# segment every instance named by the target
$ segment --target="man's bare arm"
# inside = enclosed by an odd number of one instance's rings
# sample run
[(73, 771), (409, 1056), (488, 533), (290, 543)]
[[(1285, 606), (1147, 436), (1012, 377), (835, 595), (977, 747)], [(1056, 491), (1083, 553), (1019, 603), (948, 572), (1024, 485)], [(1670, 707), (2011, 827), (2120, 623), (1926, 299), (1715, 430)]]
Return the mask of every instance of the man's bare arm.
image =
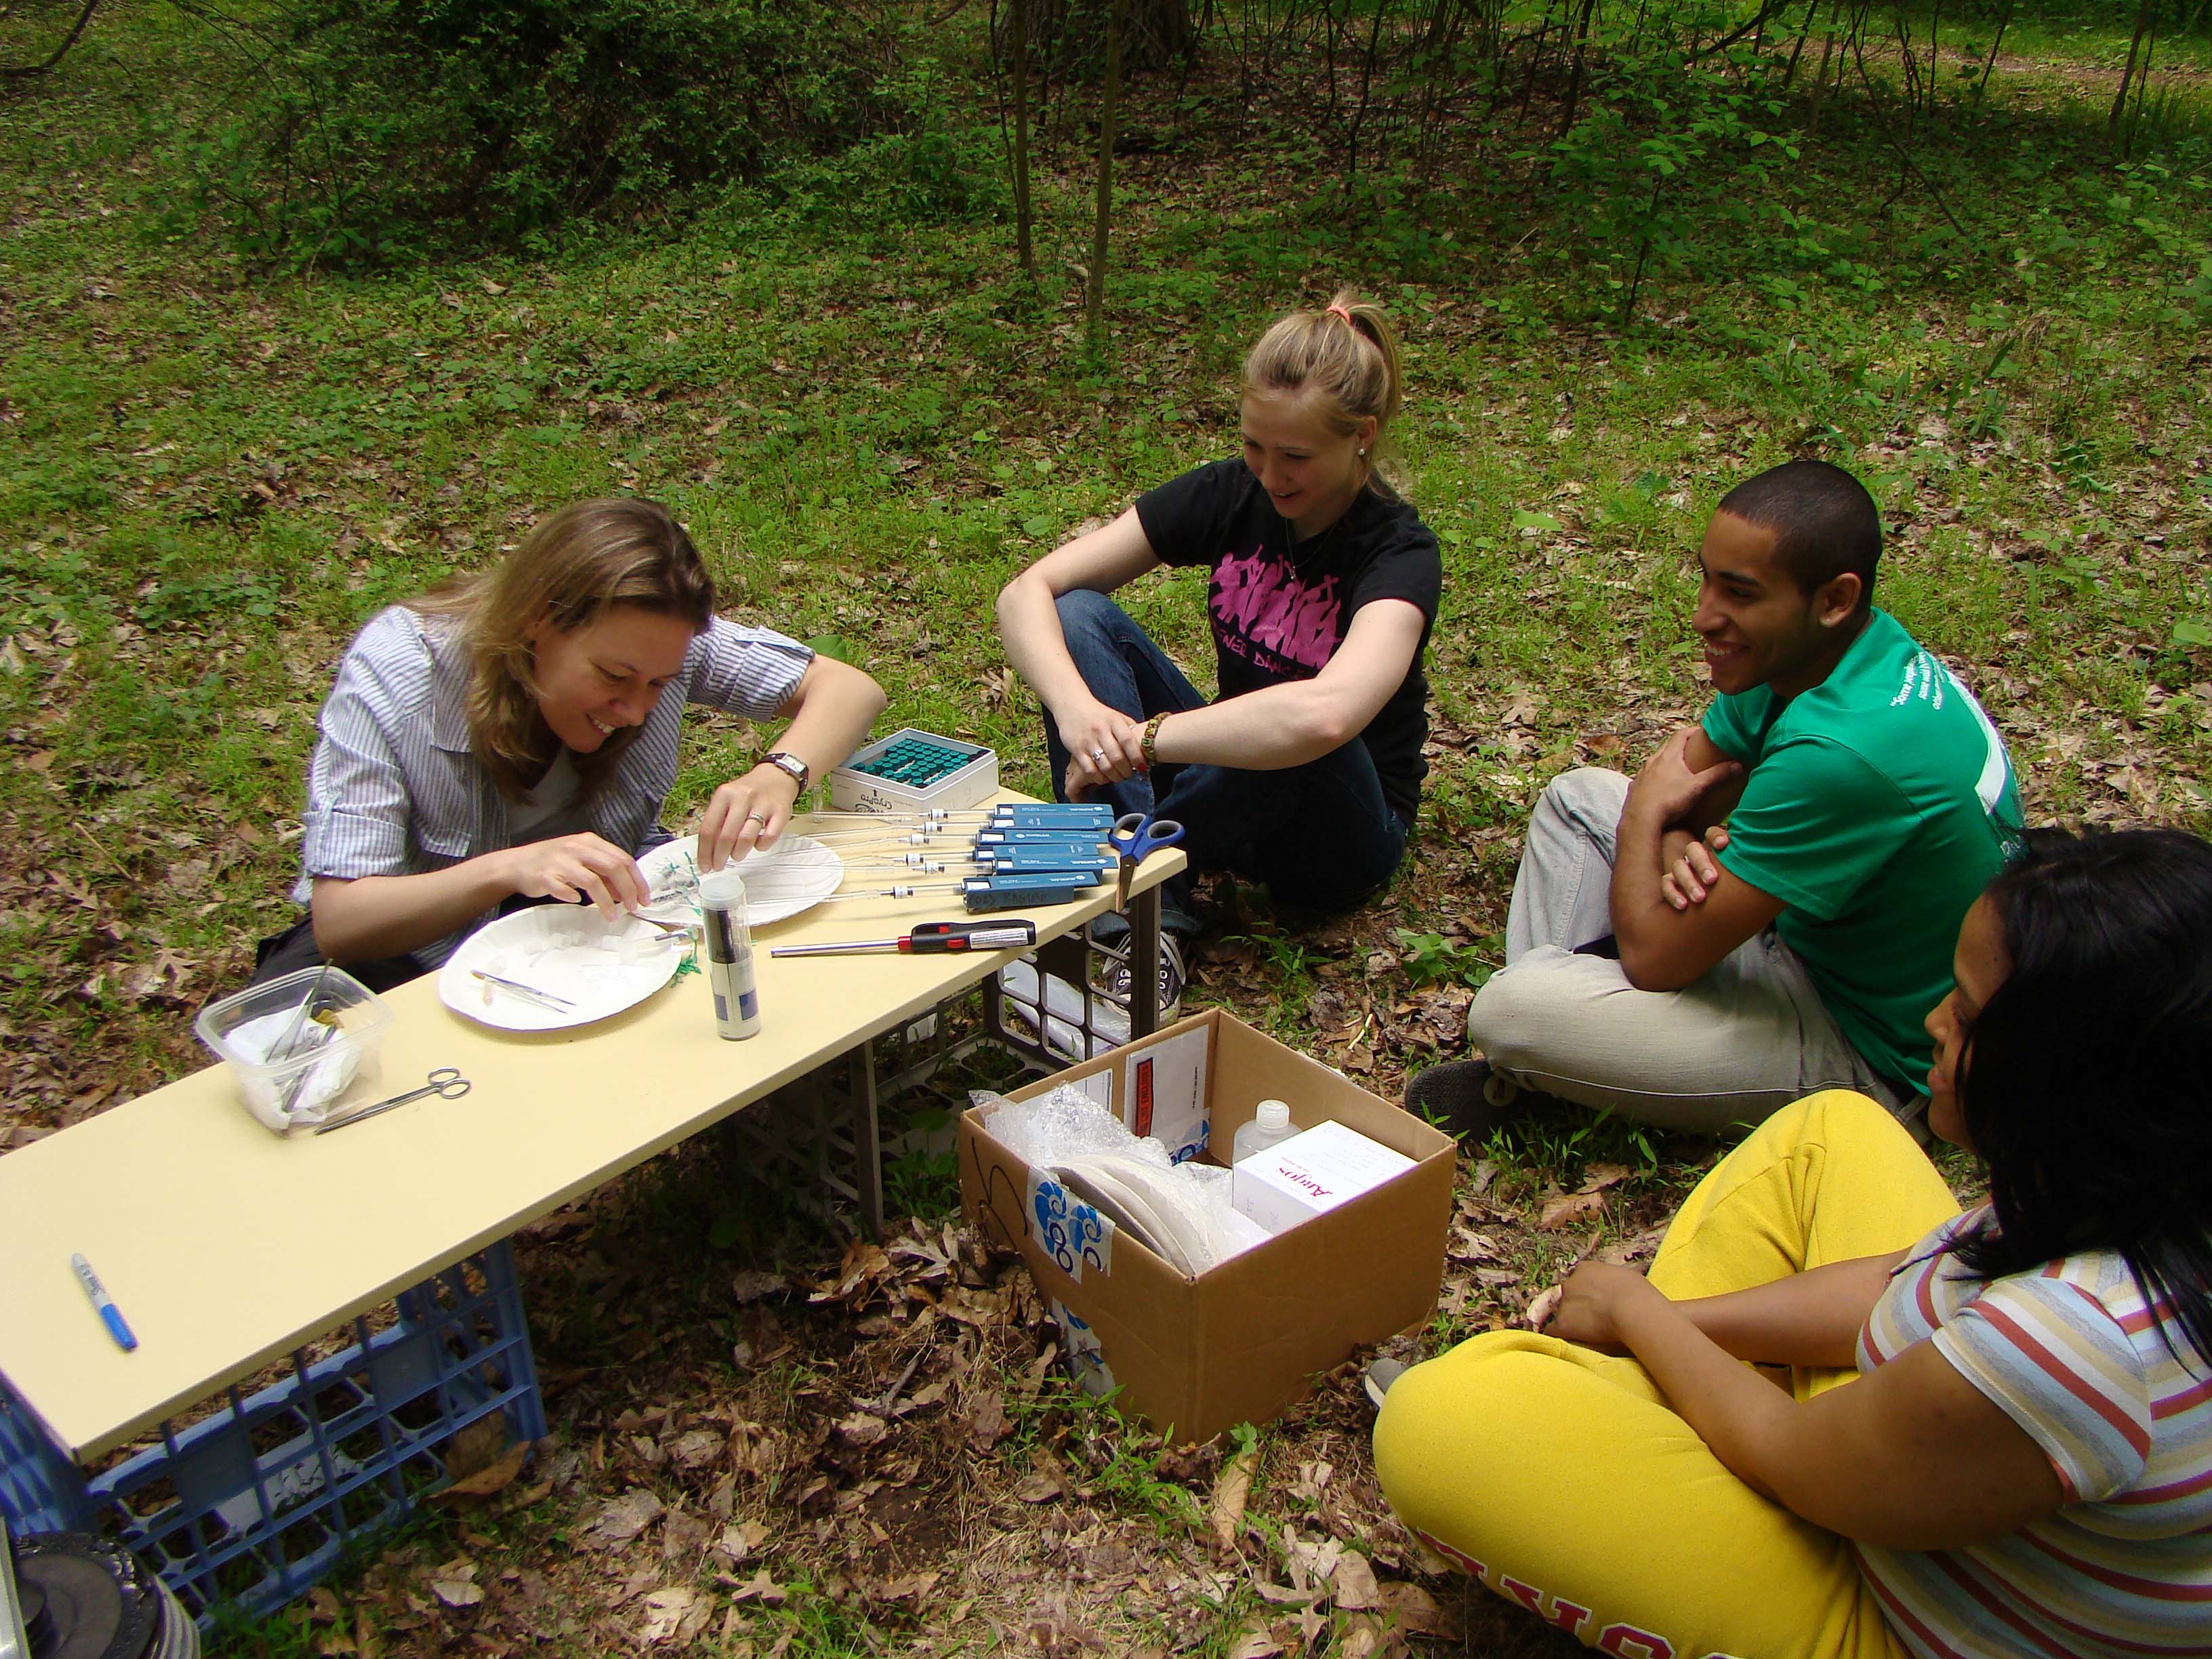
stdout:
[[(1773, 921), (1784, 908), (1783, 902), (1718, 868), (1703, 902), (1679, 909), (1667, 898), (1668, 836), (1715, 791), (1726, 788), (1740, 798), (1743, 769), (1714, 746), (1698, 727), (1688, 727), (1673, 735), (1633, 779), (1620, 824), (1610, 891), (1611, 917), (1624, 970), (1632, 986), (1647, 990), (1675, 990), (1691, 983)], [(1699, 768), (1689, 761), (1694, 750), (1713, 763)]]

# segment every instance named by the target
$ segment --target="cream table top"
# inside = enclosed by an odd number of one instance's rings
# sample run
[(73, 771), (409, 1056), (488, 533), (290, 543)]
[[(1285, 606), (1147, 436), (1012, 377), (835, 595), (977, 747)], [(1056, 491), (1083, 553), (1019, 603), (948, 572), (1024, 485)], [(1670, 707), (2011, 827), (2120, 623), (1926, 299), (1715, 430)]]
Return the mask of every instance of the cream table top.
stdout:
[[(327, 1136), (272, 1133), (246, 1114), (223, 1066), (215, 1066), (0, 1158), (0, 1371), (67, 1451), (90, 1460), (321, 1334), (981, 979), (1020, 952), (770, 958), (770, 945), (890, 936), (917, 921), (962, 915), (956, 895), (830, 903), (756, 931), (763, 1030), (741, 1043), (718, 1037), (705, 974), (684, 974), (639, 1006), (571, 1031), (522, 1035), (486, 1029), (445, 1008), (433, 973), (387, 995), (394, 1013), (373, 1100), (416, 1086), (433, 1066), (456, 1066), (474, 1086), (464, 1098), (428, 1098)], [(70, 1268), (71, 1252), (87, 1255), (140, 1341), (129, 1353), (113, 1345)], [(1067, 905), (1025, 907), (1006, 914), (1035, 920), (1041, 940), (1070, 932), (1112, 906), (1110, 884)], [(1145, 861), (1132, 890), (1149, 890), (1184, 867), (1183, 854), (1167, 848)]]

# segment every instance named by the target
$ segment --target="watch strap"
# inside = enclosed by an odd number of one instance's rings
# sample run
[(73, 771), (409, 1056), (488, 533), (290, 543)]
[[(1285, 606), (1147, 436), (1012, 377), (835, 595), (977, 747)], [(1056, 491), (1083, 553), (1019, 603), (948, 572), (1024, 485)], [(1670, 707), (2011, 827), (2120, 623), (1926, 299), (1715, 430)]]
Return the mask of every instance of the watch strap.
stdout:
[(802, 793), (807, 787), (811, 779), (811, 767), (803, 759), (787, 751), (778, 750), (763, 755), (760, 763), (776, 767), (794, 779)]

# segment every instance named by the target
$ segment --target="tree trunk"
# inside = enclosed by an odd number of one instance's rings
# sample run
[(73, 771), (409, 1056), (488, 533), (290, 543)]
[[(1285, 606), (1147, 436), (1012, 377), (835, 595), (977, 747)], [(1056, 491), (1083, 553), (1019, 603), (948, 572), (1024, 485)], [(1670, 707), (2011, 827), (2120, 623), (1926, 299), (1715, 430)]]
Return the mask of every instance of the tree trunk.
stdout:
[(2107, 125), (2108, 143), (2117, 138), (2126, 108), (2127, 101), (2143, 40), (2150, 27), (2154, 0), (2140, 0), (2136, 21), (2123, 76), (2111, 108)]
[(1996, 35), (1988, 51), (1982, 73), (1976, 85), (1975, 94), (1978, 104), (1983, 97), (2004, 34), (2014, 14), (2014, 0), (2007, 0), (2005, 9), (2001, 16)]
[(1024, 276), (1034, 283), (1036, 270), (1032, 241), (1031, 208), (1028, 146), (1029, 125), (1027, 0), (1012, 0), (1011, 13), (1014, 120), (1012, 160), (1018, 266)]
[(1194, 53), (1196, 38), (1189, 0), (1121, 0), (1118, 8), (1106, 0), (1030, 0), (1024, 20), (1033, 46), (1052, 40), (1062, 40), (1075, 59), (1099, 64), (1103, 74), (1103, 35), (1118, 11), (1121, 33), (1122, 66), (1132, 72), (1156, 70), (1188, 58)]
[(1111, 218), (1113, 163), (1117, 118), (1124, 0), (1109, 0), (1100, 118), (1097, 191), (1092, 246), (1086, 297), (1086, 333), (1093, 354), (1103, 352), (1103, 306)]
[(1783, 79), (1782, 90), (1786, 94), (1791, 88), (1805, 43), (1816, 21), (1820, 0), (1810, 0), (1804, 21), (1794, 42)]
[(13, 79), (33, 77), (49, 72), (59, 64), (82, 35), (100, 0), (87, 0), (73, 26), (51, 55), (43, 61), (32, 64), (0, 68), (0, 77)]
[(1559, 134), (1562, 138), (1572, 131), (1577, 117), (1583, 82), (1585, 49), (1596, 0), (1584, 0), (1577, 27)]

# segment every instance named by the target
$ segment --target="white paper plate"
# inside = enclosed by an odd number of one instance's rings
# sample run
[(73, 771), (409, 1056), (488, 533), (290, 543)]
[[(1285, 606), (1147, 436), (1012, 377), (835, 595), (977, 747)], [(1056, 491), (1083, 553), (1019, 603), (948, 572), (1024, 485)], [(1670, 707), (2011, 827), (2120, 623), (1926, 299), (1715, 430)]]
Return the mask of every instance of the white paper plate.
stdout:
[(1146, 1208), (1131, 1200), (1129, 1193), (1117, 1183), (1101, 1179), (1085, 1159), (1073, 1159), (1066, 1163), (1048, 1166), (1048, 1172), (1070, 1192), (1113, 1222), (1116, 1230), (1141, 1243), (1156, 1256), (1166, 1259), (1157, 1218)]
[[(767, 925), (802, 913), (838, 889), (845, 870), (836, 851), (808, 836), (785, 835), (772, 848), (750, 854), (737, 866), (746, 884), (748, 920), (751, 926)], [(685, 836), (652, 848), (638, 862), (658, 897), (641, 914), (673, 923), (696, 923), (700, 918), (695, 892), (688, 884), (696, 857), (696, 836)]]
[[(532, 907), (493, 921), (465, 940), (440, 971), (440, 997), (452, 1011), (487, 1025), (517, 1031), (554, 1030), (589, 1024), (622, 1012), (655, 994), (675, 973), (685, 954), (685, 941), (629, 916), (611, 921), (590, 906), (555, 904)], [(572, 1011), (545, 1007), (473, 977), (478, 969), (569, 1000)]]
[(1197, 1217), (1186, 1209), (1175, 1188), (1182, 1177), (1124, 1155), (1106, 1153), (1094, 1156), (1087, 1164), (1095, 1173), (1117, 1183), (1122, 1191), (1145, 1202), (1158, 1220), (1170, 1250), (1155, 1253), (1195, 1276), (1214, 1266), (1216, 1254)]

